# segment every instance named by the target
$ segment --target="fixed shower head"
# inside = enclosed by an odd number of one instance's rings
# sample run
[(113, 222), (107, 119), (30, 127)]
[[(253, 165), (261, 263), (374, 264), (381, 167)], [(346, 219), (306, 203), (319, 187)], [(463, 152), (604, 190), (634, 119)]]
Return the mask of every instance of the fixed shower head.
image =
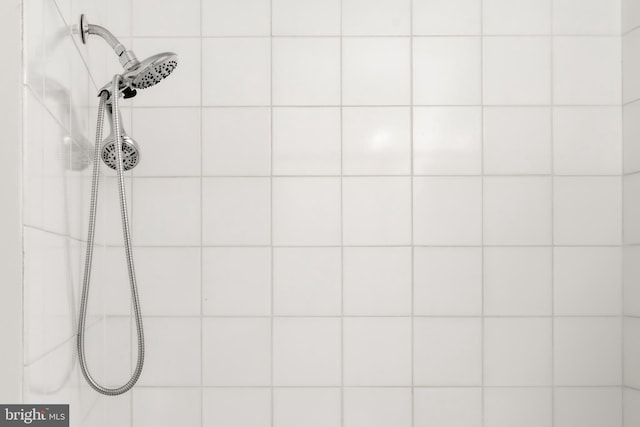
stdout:
[(128, 72), (123, 75), (124, 81), (130, 81), (134, 89), (145, 89), (155, 85), (170, 75), (177, 66), (177, 54), (170, 52), (166, 52), (154, 55), (140, 62), (139, 66)]
[[(107, 105), (106, 112), (111, 127), (111, 131), (108, 137), (101, 143), (101, 157), (103, 161), (110, 169), (117, 170), (118, 160), (117, 154), (116, 133), (113, 127), (113, 114), (111, 105)], [(131, 137), (127, 135), (120, 121), (120, 135), (122, 143), (122, 149), (123, 169), (126, 171), (133, 169), (139, 163), (140, 157), (140, 151), (137, 143)]]
[[(107, 29), (98, 25), (89, 24), (85, 16), (81, 14), (79, 27), (79, 31), (82, 42), (86, 44), (87, 39), (89, 35), (97, 35), (104, 39), (112, 48), (118, 57), (121, 65), (124, 69), (123, 77), (120, 89), (126, 98), (134, 97), (137, 89), (144, 89), (153, 86), (170, 75), (177, 66), (177, 54), (170, 52), (166, 52), (154, 55), (140, 62), (133, 51), (129, 50)], [(105, 89), (110, 90), (106, 84), (99, 92), (100, 93)]]

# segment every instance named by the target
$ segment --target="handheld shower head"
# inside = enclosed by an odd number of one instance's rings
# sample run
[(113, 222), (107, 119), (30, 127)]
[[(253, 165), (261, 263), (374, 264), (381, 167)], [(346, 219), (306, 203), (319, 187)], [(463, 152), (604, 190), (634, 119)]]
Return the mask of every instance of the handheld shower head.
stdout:
[[(106, 109), (108, 120), (111, 127), (111, 131), (108, 137), (101, 143), (101, 157), (104, 163), (111, 169), (116, 170), (118, 162), (117, 153), (116, 133), (113, 127), (113, 116), (112, 107), (109, 103)], [(120, 124), (120, 134), (122, 142), (122, 151), (123, 167), (125, 171), (131, 170), (139, 163), (140, 157), (140, 151), (137, 143), (130, 137), (129, 137)]]

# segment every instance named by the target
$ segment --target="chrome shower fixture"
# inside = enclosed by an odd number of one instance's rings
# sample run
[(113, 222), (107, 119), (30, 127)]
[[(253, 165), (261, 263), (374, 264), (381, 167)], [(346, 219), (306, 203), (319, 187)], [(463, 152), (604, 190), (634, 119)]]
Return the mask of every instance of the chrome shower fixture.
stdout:
[[(106, 110), (108, 119), (106, 120), (110, 123), (111, 131), (109, 135), (101, 144), (101, 157), (104, 163), (110, 168), (117, 171), (118, 161), (116, 138), (116, 133), (113, 122), (113, 106), (107, 103)], [(140, 151), (136, 142), (127, 134), (123, 128), (121, 120), (118, 120), (121, 143), (123, 168), (126, 171), (133, 169), (138, 163), (140, 159)]]
[[(99, 25), (89, 24), (84, 14), (80, 16), (79, 32), (82, 43), (86, 45), (89, 35), (97, 35), (104, 39), (111, 47), (119, 58), (120, 63), (124, 70), (120, 83), (119, 90), (125, 98), (130, 98), (136, 95), (138, 89), (144, 89), (153, 86), (170, 75), (177, 66), (177, 54), (170, 52), (166, 52), (154, 55), (140, 62), (134, 52), (128, 49), (107, 29)], [(99, 92), (106, 90), (110, 92), (112, 83), (108, 82)]]

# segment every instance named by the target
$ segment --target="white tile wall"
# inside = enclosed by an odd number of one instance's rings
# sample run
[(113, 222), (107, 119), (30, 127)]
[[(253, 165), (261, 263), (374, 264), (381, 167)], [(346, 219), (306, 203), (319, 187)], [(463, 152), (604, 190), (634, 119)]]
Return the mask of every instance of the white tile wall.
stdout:
[[(36, 295), (47, 279), (63, 290), (70, 275), (79, 287), (88, 189), (88, 172), (65, 172), (59, 147), (63, 136), (83, 129), (92, 140), (97, 87), (118, 68), (111, 53), (98, 42), (79, 47), (68, 36), (58, 45), (53, 37), (82, 11), (94, 22), (114, 29), (143, 57), (166, 49), (178, 52), (181, 65), (165, 83), (141, 92), (123, 118), (130, 133), (143, 146), (142, 163), (127, 182), (148, 345), (147, 364), (139, 386), (112, 412), (105, 398), (98, 401), (97, 425), (224, 425), (240, 427), (552, 427), (620, 427), (622, 371), (621, 281), (625, 278), (626, 386), (636, 384), (636, 250), (640, 234), (636, 221), (637, 122), (636, 30), (620, 39), (620, 1), (590, 0), (372, 0), (190, 0), (179, 6), (166, 1), (128, 0), (109, 5), (59, 2), (30, 2), (26, 12), (26, 72), (25, 219), (35, 257), (53, 240), (56, 255), (42, 268), (26, 264), (27, 346), (40, 363), (28, 363), (27, 385), (46, 367), (59, 369), (74, 349), (69, 303), (59, 298), (50, 314)], [(101, 188), (113, 199), (100, 217), (93, 314), (111, 316), (95, 325), (91, 361), (109, 362), (107, 378), (124, 379), (136, 357), (121, 249), (103, 246), (121, 244), (113, 178)], [(640, 24), (637, 1), (624, 0), (624, 32)], [(636, 390), (625, 388), (626, 425), (637, 425)], [(89, 411), (95, 395), (85, 385), (77, 399), (79, 411)], [(55, 100), (55, 86), (45, 78), (59, 79), (72, 97)], [(173, 404), (187, 414), (179, 421), (156, 408)], [(83, 111), (75, 125), (67, 114), (75, 107)], [(624, 137), (625, 194), (620, 186)], [(66, 351), (47, 352), (66, 339)], [(627, 247), (621, 250), (623, 213)], [(59, 267), (72, 259), (68, 274)], [(68, 192), (68, 213), (61, 201)], [(27, 386), (25, 396), (39, 395)]]

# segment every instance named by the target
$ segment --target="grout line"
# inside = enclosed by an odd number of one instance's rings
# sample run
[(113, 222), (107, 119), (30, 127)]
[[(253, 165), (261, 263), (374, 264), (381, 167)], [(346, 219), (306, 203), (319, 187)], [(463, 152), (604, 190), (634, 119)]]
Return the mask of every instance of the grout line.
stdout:
[[(366, 108), (375, 109), (411, 107), (420, 108), (452, 108), (457, 107), (512, 108), (549, 108), (553, 107), (576, 108), (620, 108), (621, 104), (593, 104), (589, 103), (579, 104), (558, 104), (554, 105), (542, 103), (538, 104), (479, 104), (472, 103), (468, 104), (360, 104), (317, 104), (313, 105), (307, 104), (276, 104), (272, 105), (268, 104), (203, 104), (202, 109), (251, 109), (268, 108), (281, 109), (304, 108), (316, 109), (337, 108)], [(174, 105), (170, 104), (156, 105), (149, 105), (132, 104), (120, 106), (122, 110), (133, 109), (192, 109), (201, 108), (197, 105)], [(628, 105), (640, 101), (640, 99), (623, 104)]]
[[(290, 389), (340, 389), (340, 385), (312, 384), (314, 385), (281, 385), (272, 387), (268, 385), (220, 385), (204, 386), (203, 389), (241, 389)], [(482, 388), (478, 385), (416, 385), (415, 389), (477, 389)], [(541, 389), (548, 390), (550, 385), (508, 385), (504, 386), (488, 385), (484, 388), (497, 390), (504, 389)], [(620, 385), (569, 385), (558, 385), (557, 388), (568, 389), (618, 389)], [(398, 385), (351, 385), (344, 388), (349, 389), (408, 389), (408, 386)], [(159, 388), (166, 389), (192, 389), (198, 387), (191, 385), (179, 385), (163, 384), (161, 385), (140, 385), (135, 387), (142, 389), (155, 389)], [(640, 391), (640, 388), (626, 386), (625, 388), (636, 391)]]
[[(343, 177), (349, 179), (380, 178), (410, 178), (414, 177), (419, 178), (435, 179), (460, 178), (479, 178), (483, 177), (502, 178), (517, 178), (528, 177), (549, 178), (555, 176), (547, 172), (547, 174), (464, 174), (457, 175), (453, 174), (423, 174), (367, 175), (284, 175), (201, 175), (205, 178), (226, 179), (251, 179), (268, 178), (273, 177), (274, 179), (295, 178), (307, 179), (308, 178), (336, 178)], [(128, 177), (131, 179), (136, 180), (155, 179), (198, 179), (199, 175), (137, 175)], [(621, 174), (556, 174), (555, 177), (562, 178), (619, 178)], [(628, 175), (640, 174), (640, 171), (627, 174)], [(110, 174), (107, 179), (114, 177)]]
[(344, 182), (344, 147), (343, 142), (344, 136), (343, 117), (344, 113), (343, 104), (343, 46), (344, 42), (343, 33), (343, 0), (339, 0), (340, 6), (339, 20), (340, 30), (339, 66), (340, 70), (339, 90), (340, 102), (339, 112), (340, 140), (340, 323), (341, 327), (340, 334), (341, 345), (340, 376), (340, 426), (344, 427), (345, 423), (345, 395), (344, 391), (345, 385), (344, 365), (345, 357), (345, 343), (344, 332), (345, 328), (344, 305), (344, 191), (343, 186)]
[[(354, 35), (326, 34), (310, 35), (290, 34), (252, 35), (210, 35), (202, 36), (202, 39), (265, 39), (272, 38), (276, 39), (285, 38), (296, 38), (300, 39), (311, 38), (331, 38), (335, 39), (340, 38), (352, 39), (371, 38), (402, 38), (407, 39), (411, 37), (418, 38), (475, 38), (479, 37), (492, 38), (543, 38), (547, 37), (568, 38), (619, 38), (621, 34), (600, 33), (602, 34), (554, 34), (550, 33), (542, 34), (515, 34), (511, 33), (499, 34), (446, 34), (442, 33), (424, 34), (370, 34)], [(136, 35), (131, 38), (142, 39), (167, 39), (169, 36), (143, 35)], [(175, 39), (195, 39), (199, 36), (187, 35), (175, 35), (169, 37)], [(623, 35), (626, 35), (633, 31), (632, 29)]]
[(274, 307), (274, 219), (274, 206), (273, 165), (274, 161), (273, 156), (273, 130), (274, 126), (273, 101), (273, 88), (274, 80), (273, 75), (274, 71), (273, 62), (273, 50), (274, 46), (273, 27), (273, 0), (269, 0), (269, 24), (270, 28), (269, 47), (269, 91), (270, 89), (269, 98), (269, 163), (270, 161), (269, 173), (270, 227), (270, 387), (270, 426), (274, 427), (275, 421), (274, 413), (275, 409), (274, 398)]
[(413, 23), (414, 1), (410, 0), (410, 34), (412, 34), (410, 41), (410, 55), (409, 60), (410, 62), (409, 73), (410, 92), (409, 97), (411, 106), (409, 111), (410, 117), (410, 172), (411, 176), (410, 181), (410, 211), (411, 245), (410, 276), (411, 284), (411, 321), (410, 330), (411, 344), (410, 348), (411, 354), (411, 426), (415, 427), (415, 414), (416, 410), (415, 397), (415, 241), (414, 218), (414, 153), (414, 54), (414, 32)]
[[(624, 130), (625, 116), (625, 108), (621, 106), (620, 125), (622, 130), (621, 147), (620, 169), (621, 173), (621, 241), (621, 262), (619, 267), (621, 272), (621, 281), (620, 285), (621, 289), (620, 301), (621, 323), (621, 373), (622, 385), (620, 389), (620, 406), (622, 427), (626, 427), (624, 398), (625, 376), (625, 328), (627, 323), (625, 320), (625, 297), (624, 299), (625, 289), (624, 269), (625, 261), (625, 234), (624, 230), (625, 214), (625, 199), (624, 195), (625, 185), (625, 134)], [(624, 70), (624, 30), (620, 38), (621, 70), (621, 81), (620, 94), (621, 104), (624, 104), (625, 85)], [(621, 27), (621, 31), (624, 26), (624, 4), (620, 15)]]
[[(551, 344), (551, 391), (551, 427), (555, 427), (556, 421), (555, 394), (556, 385), (555, 382), (555, 279), (555, 223), (554, 219), (555, 213), (555, 205), (554, 201), (555, 195), (555, 175), (556, 171), (554, 151), (555, 147), (554, 117), (555, 109), (554, 105), (555, 101), (554, 92), (555, 86), (554, 71), (555, 35), (550, 38), (550, 102), (552, 105), (550, 113), (550, 163), (551, 177), (550, 181), (551, 189), (550, 193), (551, 237), (551, 275), (550, 279), (551, 285)], [(551, 11), (551, 26), (554, 27), (554, 15), (552, 6)], [(552, 0), (553, 3), (558, 0)]]
[[(490, 319), (549, 319), (553, 318), (574, 319), (613, 319), (620, 318), (620, 314), (570, 314), (552, 316), (551, 314), (539, 315), (534, 314), (530, 315), (505, 315), (459, 314), (445, 315), (435, 314), (431, 315), (427, 314), (414, 314), (413, 317), (438, 319), (453, 318), (480, 319), (483, 317)], [(296, 318), (300, 319), (319, 318), (351, 318), (355, 319), (370, 318), (383, 318), (410, 319), (413, 315), (410, 313), (394, 315), (369, 313), (370, 314), (349, 314), (339, 315), (335, 314), (319, 315), (295, 314), (285, 314), (269, 315), (259, 314), (253, 315), (249, 314), (235, 315), (203, 315), (204, 318), (219, 319), (267, 319), (272, 317), (277, 318)], [(198, 318), (199, 314), (171, 315), (163, 315), (144, 315), (143, 318)], [(106, 314), (103, 318), (113, 318), (126, 317), (129, 315), (121, 314)], [(624, 317), (640, 319), (640, 315), (628, 315)]]
[(200, 96), (199, 117), (200, 121), (199, 126), (200, 150), (200, 243), (200, 339), (200, 426), (204, 427), (205, 419), (204, 410), (205, 406), (204, 385), (204, 310), (204, 247), (203, 243), (204, 215), (203, 203), (204, 197), (203, 160), (203, 110), (202, 106), (204, 101), (203, 90), (203, 78), (204, 72), (202, 59), (204, 55), (203, 41), (202, 37), (203, 19), (203, 0), (200, 0), (199, 4), (200, 12), (200, 37), (199, 41), (200, 61)]
[(485, 108), (484, 104), (485, 100), (484, 73), (484, 46), (485, 42), (484, 27), (484, 0), (480, 0), (480, 71), (480, 102), (482, 106), (480, 110), (481, 142), (481, 159), (480, 157), (481, 173), (480, 181), (481, 189), (481, 207), (480, 212), (481, 218), (481, 245), (480, 249), (481, 259), (481, 351), (480, 359), (481, 365), (481, 426), (486, 426), (485, 395), (485, 326), (485, 320), (486, 316), (485, 309), (485, 281), (484, 277), (485, 265), (485, 213), (485, 193), (484, 189), (485, 185), (485, 162), (484, 158), (485, 140)]
[[(415, 247), (426, 248), (449, 248), (453, 249), (462, 248), (479, 248), (483, 247), (490, 248), (591, 248), (620, 248), (620, 244), (577, 244), (571, 245), (567, 244), (563, 245), (535, 244), (528, 245), (526, 244), (499, 245), (495, 244), (477, 245), (434, 245), (416, 244)], [(135, 245), (134, 248), (158, 249), (176, 249), (199, 248), (202, 246), (196, 245), (143, 245)], [(292, 249), (296, 248), (303, 249), (330, 248), (340, 248), (341, 245), (316, 245), (312, 246), (306, 245), (273, 245), (274, 248), (285, 249)], [(203, 245), (204, 248), (268, 248), (272, 245), (256, 244), (258, 245)], [(407, 244), (402, 245), (342, 245), (346, 248), (409, 248), (413, 245)], [(109, 244), (99, 245), (105, 248), (122, 248), (122, 245)], [(627, 247), (639, 247), (640, 244), (628, 244)], [(36, 229), (40, 231), (57, 235), (59, 234), (44, 230)], [(83, 244), (87, 241), (79, 240), (70, 237), (71, 240), (76, 240)], [(63, 238), (69, 236), (59, 235)], [(33, 228), (30, 225), (24, 227)]]

